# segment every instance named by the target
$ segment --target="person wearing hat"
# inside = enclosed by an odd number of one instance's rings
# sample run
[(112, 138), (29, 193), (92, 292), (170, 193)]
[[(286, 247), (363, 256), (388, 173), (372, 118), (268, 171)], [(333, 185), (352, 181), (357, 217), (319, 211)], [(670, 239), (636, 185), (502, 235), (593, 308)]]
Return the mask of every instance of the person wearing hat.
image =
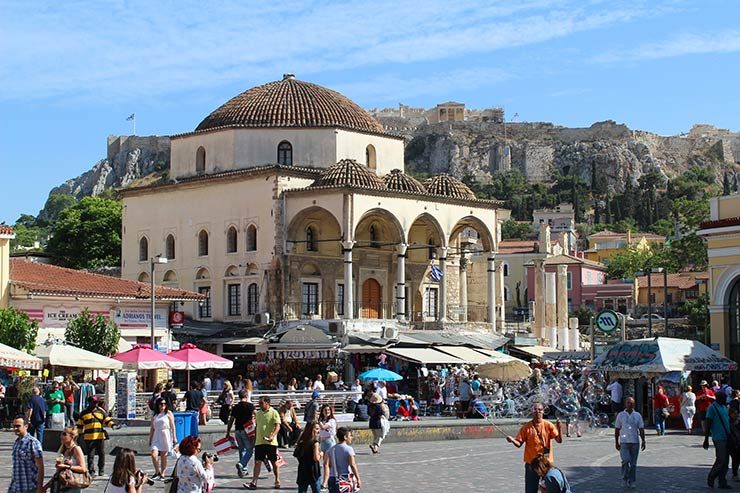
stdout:
[(705, 380), (701, 380), (699, 389), (696, 393), (696, 411), (697, 417), (693, 424), (700, 423), (703, 428), (704, 422), (707, 410), (712, 403), (716, 398), (715, 394), (712, 389), (708, 388), (708, 382)]
[(306, 425), (313, 422), (317, 420), (318, 418), (319, 405), (318, 400), (320, 393), (318, 390), (314, 390), (311, 397), (311, 400), (307, 402), (304, 411), (304, 416), (303, 420)]
[(377, 393), (372, 393), (369, 400), (370, 404), (368, 407), (369, 423), (369, 428), (373, 435), (373, 442), (370, 446), (370, 448), (374, 454), (379, 453), (379, 448), (384, 436), (384, 429), (383, 422), (384, 414), (382, 406), (383, 400), (381, 396)]
[(104, 477), (105, 455), (104, 445), (107, 435), (104, 426), (114, 427), (114, 421), (107, 414), (102, 406), (102, 402), (94, 395), (90, 400), (88, 407), (84, 410), (77, 421), (77, 426), (80, 434), (85, 442), (85, 449), (87, 457), (87, 467), (90, 474), (94, 477), (95, 471), (93, 465), (95, 453), (98, 455), (98, 467), (97, 474)]

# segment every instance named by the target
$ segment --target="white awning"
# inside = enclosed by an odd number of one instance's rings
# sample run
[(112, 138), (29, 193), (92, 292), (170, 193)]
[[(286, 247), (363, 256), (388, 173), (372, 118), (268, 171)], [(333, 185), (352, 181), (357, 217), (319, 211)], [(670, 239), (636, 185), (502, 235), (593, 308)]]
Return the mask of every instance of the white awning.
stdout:
[(464, 363), (464, 361), (451, 355), (429, 348), (395, 348), (386, 349), (385, 352), (390, 355), (398, 357), (405, 360), (417, 363), (436, 364), (459, 364)]
[(369, 354), (376, 353), (382, 353), (386, 351), (386, 346), (380, 346), (360, 344), (349, 344), (344, 347), (340, 350), (345, 353)]
[(558, 350), (554, 348), (547, 346), (533, 345), (535, 346), (514, 346), (510, 348), (510, 349), (519, 351), (538, 358), (543, 358), (544, 354), (547, 353), (557, 352)]
[(483, 353), (465, 346), (435, 346), (433, 349), (447, 353), (467, 363), (475, 364), (479, 364), (491, 361), (490, 357)]
[(97, 354), (71, 345), (56, 344), (44, 345), (36, 346), (35, 352), (36, 356), (42, 359), (44, 363), (54, 366), (61, 366), (78, 368), (97, 369), (111, 369), (116, 370), (121, 369), (123, 365), (120, 361)]
[(42, 368), (42, 360), (39, 358), (12, 347), (0, 344), (0, 368), (17, 368), (37, 370)]

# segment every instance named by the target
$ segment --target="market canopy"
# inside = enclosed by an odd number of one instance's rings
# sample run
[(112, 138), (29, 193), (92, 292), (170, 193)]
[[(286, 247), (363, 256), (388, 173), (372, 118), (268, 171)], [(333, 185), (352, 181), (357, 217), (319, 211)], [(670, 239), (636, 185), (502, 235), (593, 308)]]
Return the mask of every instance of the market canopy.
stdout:
[(484, 363), (491, 360), (491, 357), (479, 351), (463, 346), (435, 346), (434, 349), (451, 355), (467, 363), (476, 364)]
[(39, 358), (12, 347), (0, 343), (0, 367), (5, 368), (16, 368), (32, 370), (37, 370), (42, 368), (42, 360)]
[(651, 376), (660, 375), (674, 371), (690, 371), (713, 372), (735, 371), (739, 365), (735, 362), (716, 351), (697, 341), (662, 337), (633, 340), (618, 343), (597, 357), (592, 364), (592, 369), (602, 371)]
[(503, 382), (511, 382), (523, 380), (531, 375), (531, 369), (528, 363), (512, 356), (503, 353), (491, 354), (491, 360), (476, 367), (475, 371), (479, 376)]
[(100, 369), (117, 370), (122, 368), (122, 363), (111, 358), (70, 345), (62, 344), (44, 344), (36, 347), (34, 351), (37, 356), (42, 359), (44, 364), (55, 366), (59, 366), (90, 369)]
[(230, 360), (198, 348), (193, 344), (187, 343), (179, 350), (169, 353), (170, 357), (183, 361), (186, 365), (184, 369), (189, 370), (212, 369), (228, 369), (233, 368), (234, 363)]
[(167, 354), (158, 351), (152, 350), (149, 345), (138, 345), (132, 349), (123, 353), (119, 353), (113, 356), (114, 359), (122, 363), (124, 369), (141, 370), (147, 370), (164, 368), (177, 369), (185, 369), (186, 363)]
[(451, 355), (429, 348), (402, 348), (395, 347), (384, 350), (386, 354), (416, 363), (437, 364), (461, 364), (465, 362)]

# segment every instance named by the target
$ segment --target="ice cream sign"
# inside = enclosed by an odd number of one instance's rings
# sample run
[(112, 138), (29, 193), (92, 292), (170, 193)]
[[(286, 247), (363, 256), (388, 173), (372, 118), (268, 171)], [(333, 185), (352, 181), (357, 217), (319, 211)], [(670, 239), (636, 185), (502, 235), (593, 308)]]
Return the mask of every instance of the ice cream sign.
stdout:
[(66, 327), (69, 321), (70, 321), (79, 315), (82, 311), (82, 309), (78, 307), (45, 307), (43, 312), (44, 316), (43, 323), (43, 327)]

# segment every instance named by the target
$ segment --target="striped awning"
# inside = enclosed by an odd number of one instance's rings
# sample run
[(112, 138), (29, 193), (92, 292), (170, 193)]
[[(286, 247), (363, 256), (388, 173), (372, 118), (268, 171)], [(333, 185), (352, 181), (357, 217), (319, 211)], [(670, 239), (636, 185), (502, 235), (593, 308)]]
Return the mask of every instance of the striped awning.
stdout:
[(5, 368), (16, 368), (34, 370), (42, 369), (42, 360), (34, 356), (19, 350), (3, 344), (0, 344), (0, 367)]

